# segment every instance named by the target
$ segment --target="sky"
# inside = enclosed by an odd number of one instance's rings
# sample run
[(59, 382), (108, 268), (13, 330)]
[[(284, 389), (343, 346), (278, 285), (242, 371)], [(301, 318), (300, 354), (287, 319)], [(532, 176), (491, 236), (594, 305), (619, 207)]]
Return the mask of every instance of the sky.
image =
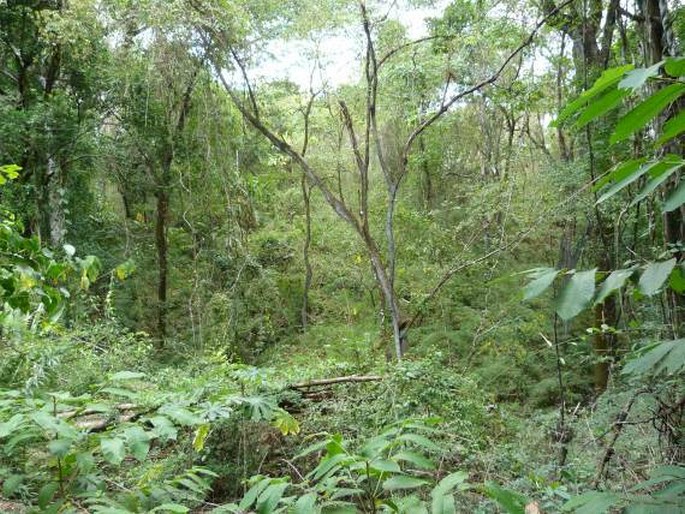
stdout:
[[(304, 90), (309, 90), (310, 86), (317, 90), (325, 86), (334, 88), (341, 85), (356, 82), (360, 75), (362, 58), (361, 31), (355, 33), (351, 30), (326, 35), (319, 43), (302, 40), (272, 42), (267, 48), (270, 58), (263, 60), (258, 66), (249, 70), (250, 80), (269, 80), (286, 79), (298, 85)], [(448, 1), (435, 1), (436, 7), (425, 7), (400, 10), (396, 8), (390, 13), (390, 17), (399, 21), (406, 27), (409, 39), (417, 39), (427, 34), (426, 18), (440, 16)]]

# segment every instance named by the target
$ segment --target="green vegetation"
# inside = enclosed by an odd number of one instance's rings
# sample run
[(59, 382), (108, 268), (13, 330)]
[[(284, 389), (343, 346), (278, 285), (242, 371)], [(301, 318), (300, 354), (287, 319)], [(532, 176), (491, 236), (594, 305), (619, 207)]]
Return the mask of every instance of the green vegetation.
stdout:
[(684, 11), (676, 2), (495, 2), (239, 0), (0, 0), (0, 513), (430, 513), (671, 513), (685, 510), (685, 188), (683, 180), (685, 129)]

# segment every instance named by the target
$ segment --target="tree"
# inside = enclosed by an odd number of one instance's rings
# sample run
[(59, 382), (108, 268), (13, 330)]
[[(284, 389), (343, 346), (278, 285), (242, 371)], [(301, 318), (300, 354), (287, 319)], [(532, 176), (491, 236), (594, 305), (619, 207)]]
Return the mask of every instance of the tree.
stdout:
[(17, 203), (29, 203), (34, 207), (21, 213), (28, 218), (27, 232), (40, 235), (43, 240), (56, 248), (64, 241), (71, 216), (69, 203), (76, 200), (72, 194), (79, 182), (83, 185), (86, 179), (78, 172), (87, 168), (92, 155), (93, 129), (99, 121), (98, 72), (106, 58), (102, 28), (95, 13), (94, 3), (87, 0), (80, 0), (68, 3), (62, 0), (9, 2), (0, 12), (0, 64), (4, 70), (0, 78), (0, 110), (2, 117), (3, 141), (0, 145), (0, 161), (17, 162), (25, 170), (18, 185), (23, 187), (13, 189)]
[[(394, 222), (399, 191), (410, 170), (410, 159), (415, 145), (425, 131), (441, 118), (459, 101), (497, 81), (510, 62), (529, 44), (545, 20), (538, 23), (531, 34), (488, 76), (471, 85), (461, 85), (454, 94), (450, 92), (450, 80), (444, 86), (444, 91), (433, 91), (437, 107), (406, 126), (406, 131), (392, 134), (393, 142), (384, 136), (382, 122), (390, 123), (392, 118), (381, 119), (379, 94), (382, 84), (382, 69), (395, 56), (425, 41), (409, 41), (380, 53), (378, 49), (378, 32), (384, 25), (384, 18), (375, 19), (363, 1), (358, 4), (359, 18), (362, 27), (364, 46), (363, 79), (360, 103), (361, 123), (357, 121), (353, 110), (343, 98), (337, 99), (337, 108), (349, 142), (349, 147), (356, 170), (358, 200), (355, 206), (308, 159), (262, 117), (255, 89), (250, 82), (244, 59), (239, 56), (240, 49), (228, 29), (217, 28), (208, 21), (201, 22), (199, 27), (208, 53), (211, 57), (216, 75), (245, 119), (280, 151), (300, 166), (310, 183), (321, 192), (325, 200), (338, 216), (352, 228), (362, 243), (369, 259), (391, 321), (395, 356), (400, 359), (406, 349), (408, 330), (417, 317), (408, 320), (403, 314), (396, 292), (396, 263), (397, 253)], [(382, 238), (375, 234), (372, 227), (370, 198), (373, 176), (372, 167), (377, 162), (385, 192), (385, 211)], [(246, 102), (240, 90), (231, 85), (226, 76), (227, 70), (234, 67), (243, 76)], [(208, 7), (196, 4), (198, 12), (207, 16)], [(552, 11), (551, 16), (570, 1)]]

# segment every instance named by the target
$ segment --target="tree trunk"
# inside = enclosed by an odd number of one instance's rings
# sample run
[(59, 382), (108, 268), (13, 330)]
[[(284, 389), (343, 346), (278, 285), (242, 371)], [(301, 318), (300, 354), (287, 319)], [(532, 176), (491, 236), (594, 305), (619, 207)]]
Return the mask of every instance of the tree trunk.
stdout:
[(66, 223), (63, 205), (64, 201), (64, 193), (60, 178), (61, 177), (60, 168), (55, 157), (50, 154), (47, 159), (46, 174), (46, 194), (48, 203), (42, 208), (46, 210), (47, 226), (47, 232), (49, 236), (50, 245), (55, 248), (59, 247), (63, 243), (66, 232)]
[(305, 268), (305, 276), (303, 290), (301, 317), (302, 330), (306, 331), (308, 326), (309, 316), (309, 292), (311, 287), (313, 272), (310, 260), (311, 232), (311, 206), (310, 202), (311, 196), (311, 191), (305, 177), (304, 172), (301, 177), (301, 186), (304, 204), (305, 216), (305, 239), (303, 249), (303, 256)]
[(167, 303), (168, 281), (168, 252), (167, 229), (169, 210), (169, 196), (168, 183), (169, 175), (168, 171), (164, 171), (163, 174), (162, 182), (158, 187), (156, 194), (157, 202), (155, 235), (156, 233), (156, 246), (158, 261), (158, 291), (157, 332), (159, 347), (163, 347), (167, 334), (167, 313), (168, 307)]

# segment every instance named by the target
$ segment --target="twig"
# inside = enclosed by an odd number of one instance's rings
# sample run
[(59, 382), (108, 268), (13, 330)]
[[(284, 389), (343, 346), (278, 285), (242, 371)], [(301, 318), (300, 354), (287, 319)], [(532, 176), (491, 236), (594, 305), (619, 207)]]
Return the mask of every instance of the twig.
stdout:
[(306, 389), (342, 383), (356, 383), (363, 382), (382, 381), (383, 377), (375, 375), (352, 375), (350, 376), (337, 377), (328, 379), (319, 379), (292, 384), (288, 386), (288, 389), (297, 390)]

